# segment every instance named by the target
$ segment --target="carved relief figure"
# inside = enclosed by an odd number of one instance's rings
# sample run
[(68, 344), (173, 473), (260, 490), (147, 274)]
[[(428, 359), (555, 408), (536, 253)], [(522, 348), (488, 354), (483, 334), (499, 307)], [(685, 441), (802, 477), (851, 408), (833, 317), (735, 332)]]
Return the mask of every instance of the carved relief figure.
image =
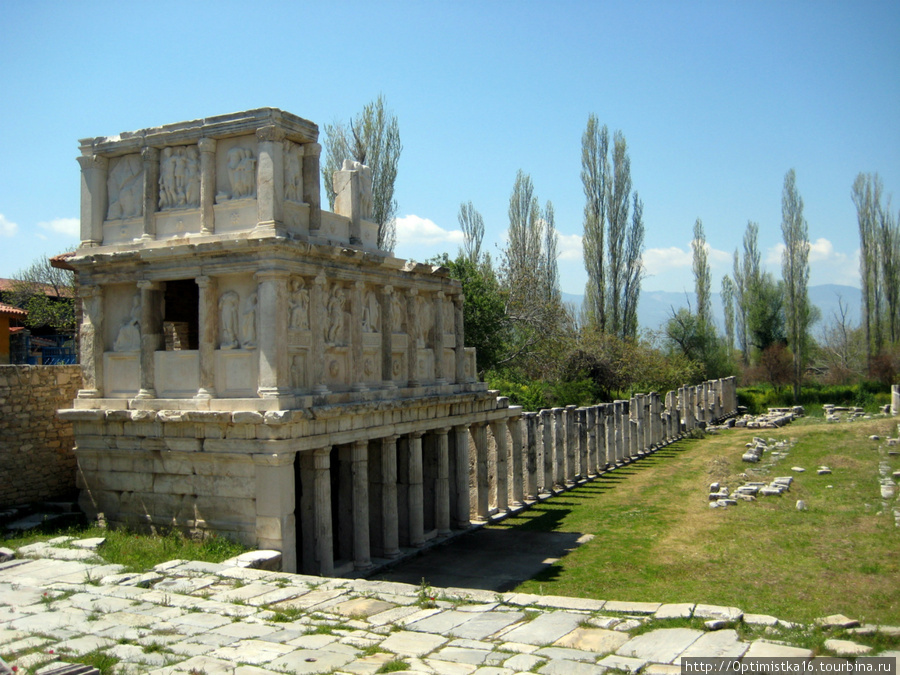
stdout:
[(107, 219), (121, 219), (141, 216), (143, 212), (143, 164), (139, 155), (127, 155), (118, 159), (111, 171), (107, 181), (109, 205)]
[(227, 168), (232, 189), (231, 194), (231, 199), (237, 199), (255, 196), (255, 183), (256, 161), (250, 148), (235, 147), (227, 152), (228, 161)]
[(403, 333), (403, 309), (399, 294), (394, 293), (391, 300), (392, 306), (392, 318), (393, 322), (392, 331), (395, 333)]
[(258, 298), (257, 293), (253, 292), (244, 302), (241, 323), (241, 334), (242, 338), (241, 343), (242, 348), (247, 349), (251, 349), (256, 346), (257, 332), (257, 312)]
[(430, 330), (432, 325), (434, 313), (433, 301), (423, 296), (418, 296), (418, 324), (417, 328), (418, 342), (418, 347), (425, 347), (427, 343)]
[(141, 306), (140, 295), (136, 294), (134, 297), (130, 314), (123, 322), (119, 330), (112, 349), (116, 352), (139, 351), (141, 341), (140, 326)]
[(301, 355), (293, 355), (291, 362), (291, 382), (294, 389), (302, 389), (304, 381), (304, 357)]
[(303, 201), (302, 188), (302, 147), (289, 141), (285, 141), (285, 151), (284, 158), (285, 164), (284, 179), (285, 183), (284, 188), (284, 193), (285, 199), (300, 203)]
[(161, 210), (199, 206), (200, 192), (200, 182), (199, 153), (196, 145), (187, 147), (168, 147), (163, 150), (160, 166), (160, 185), (159, 206)]
[(340, 286), (336, 285), (333, 289), (332, 293), (326, 304), (327, 326), (326, 324), (325, 340), (329, 343), (336, 343), (341, 339), (343, 332), (344, 319), (343, 314), (345, 299), (343, 290)]
[(292, 280), (290, 304), (290, 320), (289, 325), (291, 330), (300, 330), (304, 331), (309, 330), (309, 292), (306, 288), (302, 278), (296, 278)]
[(227, 291), (221, 295), (218, 303), (220, 315), (220, 341), (219, 345), (221, 349), (234, 349), (239, 347), (238, 332), (238, 319), (239, 297), (237, 293), (233, 291)]
[(375, 333), (380, 332), (380, 323), (381, 319), (380, 312), (380, 306), (374, 292), (370, 290), (365, 294), (362, 312), (362, 328), (363, 332)]

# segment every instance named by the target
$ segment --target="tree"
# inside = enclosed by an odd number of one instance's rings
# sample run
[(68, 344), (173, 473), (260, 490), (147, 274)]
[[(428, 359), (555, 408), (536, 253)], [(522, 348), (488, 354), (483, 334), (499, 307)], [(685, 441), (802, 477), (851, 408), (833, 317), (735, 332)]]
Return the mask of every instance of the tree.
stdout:
[(3, 294), (5, 302), (27, 311), (28, 315), (24, 322), (28, 328), (37, 329), (46, 327), (61, 333), (75, 333), (74, 282), (74, 274), (69, 271), (53, 267), (48, 258), (37, 258), (28, 268), (18, 272), (14, 275), (10, 289)]
[(605, 125), (600, 127), (595, 115), (590, 115), (582, 140), (582, 184), (586, 199), (584, 214), (584, 260), (588, 278), (585, 295), (588, 321), (595, 329), (625, 338), (636, 336), (637, 328), (636, 314), (643, 274), (642, 257), (644, 236), (643, 205), (636, 193), (632, 194), (632, 184), (626, 139), (620, 130), (614, 133), (610, 159), (609, 133)]
[(809, 341), (809, 328), (811, 315), (808, 297), (809, 264), (808, 259), (809, 252), (808, 227), (803, 215), (803, 201), (796, 187), (795, 171), (791, 168), (785, 176), (782, 199), (782, 232), (785, 246), (782, 263), (782, 275), (784, 283), (784, 300), (788, 343), (793, 353), (793, 388), (795, 401), (799, 399), (806, 354)]
[(830, 323), (823, 326), (819, 344), (822, 361), (828, 370), (827, 377), (831, 384), (845, 384), (856, 379), (863, 374), (865, 363), (865, 337), (861, 328), (850, 325), (848, 317), (848, 309), (842, 298), (838, 297), (838, 310), (834, 312)]
[(742, 352), (743, 360), (745, 365), (749, 364), (753, 342), (751, 334), (750, 315), (752, 307), (757, 303), (758, 289), (761, 279), (761, 257), (758, 246), (758, 225), (749, 220), (743, 240), (744, 253), (742, 259), (736, 248), (734, 255), (734, 272), (737, 334), (739, 346)]
[(458, 217), (458, 221), (464, 237), (464, 241), (461, 253), (472, 263), (479, 264), (481, 259), (481, 249), (484, 233), (484, 222), (480, 213), (474, 208), (473, 204), (470, 200), (468, 203), (461, 203), (459, 208)]
[(706, 325), (712, 325), (711, 314), (711, 277), (706, 240), (701, 218), (697, 218), (694, 225), (692, 244), (692, 266), (695, 283), (695, 289), (697, 304), (697, 315), (700, 322)]
[(755, 284), (753, 301), (748, 308), (748, 329), (750, 344), (761, 353), (774, 344), (786, 343), (783, 284), (776, 281), (771, 273), (763, 273)]
[(726, 345), (729, 355), (733, 354), (735, 333), (735, 284), (727, 274), (723, 276), (721, 284), (721, 294), (723, 305), (725, 325), (725, 337)]
[(330, 206), (333, 210), (335, 196), (332, 183), (332, 174), (341, 169), (345, 159), (352, 159), (370, 167), (372, 172), (372, 219), (378, 226), (378, 247), (392, 252), (396, 243), (396, 224), (397, 204), (394, 195), (399, 159), (402, 150), (397, 117), (386, 109), (383, 95), (379, 95), (377, 99), (369, 104), (350, 122), (349, 127), (340, 122), (324, 126), (325, 136), (324, 142), (325, 158), (322, 165), (322, 174)]
[(543, 229), (543, 248), (542, 275), (545, 301), (549, 304), (561, 304), (561, 294), (558, 270), (558, 234), (555, 227), (555, 215), (552, 202), (548, 200), (541, 217)]

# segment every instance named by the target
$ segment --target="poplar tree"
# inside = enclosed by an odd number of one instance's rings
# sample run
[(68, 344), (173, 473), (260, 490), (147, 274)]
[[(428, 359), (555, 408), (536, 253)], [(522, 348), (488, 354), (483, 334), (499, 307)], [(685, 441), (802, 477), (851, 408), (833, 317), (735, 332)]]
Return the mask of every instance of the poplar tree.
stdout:
[(809, 264), (808, 259), (809, 252), (808, 227), (803, 215), (803, 201), (796, 187), (795, 171), (791, 168), (785, 176), (782, 198), (782, 231), (785, 247), (782, 260), (782, 276), (784, 284), (784, 303), (788, 343), (793, 353), (793, 389), (795, 402), (799, 398), (806, 353), (811, 315), (808, 297)]
[(721, 294), (723, 305), (725, 324), (725, 335), (727, 350), (730, 359), (732, 357), (735, 339), (735, 285), (731, 278), (727, 274), (723, 276), (721, 283)]
[(585, 297), (586, 309), (589, 321), (602, 332), (606, 332), (606, 279), (605, 232), (607, 205), (607, 187), (609, 180), (609, 165), (608, 160), (609, 134), (605, 124), (601, 128), (595, 115), (591, 114), (582, 138), (582, 165), (581, 178), (586, 200), (584, 211), (584, 234), (583, 238), (584, 262), (588, 277)]
[(704, 230), (701, 219), (697, 218), (694, 225), (692, 243), (692, 266), (695, 283), (695, 290), (697, 305), (697, 316), (702, 327), (711, 327), (711, 274), (708, 259), (708, 253)]
[(478, 265), (481, 258), (481, 247), (484, 235), (484, 223), (482, 215), (475, 209), (473, 204), (470, 200), (468, 203), (461, 203), (459, 208), (458, 217), (458, 221), (464, 237), (464, 241), (462, 249), (463, 255), (471, 262)]

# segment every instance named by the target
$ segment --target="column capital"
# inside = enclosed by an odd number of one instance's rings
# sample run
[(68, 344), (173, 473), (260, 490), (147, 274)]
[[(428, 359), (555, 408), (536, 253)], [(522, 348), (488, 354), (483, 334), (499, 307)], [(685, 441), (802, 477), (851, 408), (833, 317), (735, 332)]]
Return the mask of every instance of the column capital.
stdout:
[(320, 273), (314, 278), (313, 283), (317, 285), (323, 286), (327, 283), (327, 279), (324, 273)]
[(140, 152), (142, 159), (146, 162), (159, 162), (160, 149), (156, 147), (150, 146), (143, 146)]
[(316, 157), (320, 156), (322, 151), (322, 146), (318, 143), (305, 143), (301, 145), (304, 149), (304, 156)]
[(102, 287), (98, 285), (80, 285), (77, 290), (77, 295), (84, 299), (88, 299), (98, 297), (102, 294)]
[(201, 275), (195, 278), (196, 284), (202, 289), (208, 288), (213, 279), (210, 275)]
[(204, 137), (199, 139), (197, 144), (198, 148), (201, 153), (211, 153), (215, 152), (217, 143), (216, 139)]
[(262, 269), (254, 273), (254, 279), (258, 281), (271, 280), (286, 279), (291, 276), (289, 271), (282, 269)]
[(410, 437), (414, 439), (421, 439), (425, 432), (421, 431), (414, 431), (407, 434)]
[(284, 140), (285, 136), (284, 130), (274, 125), (267, 125), (257, 129), (256, 132), (257, 139), (262, 142), (267, 142), (280, 141)]
[(157, 291), (163, 290), (164, 286), (164, 282), (153, 281), (149, 280), (137, 280), (137, 286), (140, 290)]
[(447, 435), (451, 431), (451, 427), (440, 427), (432, 430), (433, 433), (440, 435)]
[(89, 154), (87, 155), (82, 155), (76, 158), (80, 165), (82, 170), (102, 169), (105, 170), (108, 168), (109, 159), (107, 157), (100, 155)]
[(434, 295), (440, 300), (441, 300), (445, 299), (446, 295), (444, 291), (439, 291)]
[(383, 293), (388, 294), (393, 294), (394, 289), (392, 285), (386, 285), (382, 287), (382, 289)]
[(407, 293), (408, 296), (413, 297), (417, 296), (419, 294), (418, 289), (414, 287), (409, 287), (411, 288), (406, 289)]

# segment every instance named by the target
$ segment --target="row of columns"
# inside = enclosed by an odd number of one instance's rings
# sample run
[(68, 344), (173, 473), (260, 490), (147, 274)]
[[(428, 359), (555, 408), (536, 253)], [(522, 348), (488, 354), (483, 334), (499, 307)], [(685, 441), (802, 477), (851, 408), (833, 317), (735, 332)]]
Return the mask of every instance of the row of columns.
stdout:
[[(285, 131), (274, 125), (266, 125), (256, 130), (257, 148), (257, 228), (274, 228), (283, 221), (284, 181), (284, 151)], [(82, 175), (81, 220), (82, 225), (81, 240), (82, 246), (98, 246), (103, 244), (103, 222), (107, 219), (109, 158), (102, 155), (86, 154), (78, 157)], [(216, 139), (204, 137), (197, 142), (200, 158), (200, 218), (202, 234), (215, 234), (215, 199), (217, 187), (216, 166)], [(142, 239), (151, 241), (157, 238), (155, 216), (159, 201), (160, 147), (144, 146), (140, 150), (143, 173)], [(321, 145), (317, 143), (303, 143), (298, 146), (302, 151), (302, 200), (310, 206), (309, 227), (311, 236), (317, 234), (321, 227), (321, 211), (319, 177)]]
[[(285, 270), (269, 269), (256, 272), (259, 327), (257, 341), (259, 364), (258, 395), (264, 399), (292, 394), (290, 352), (283, 347), (288, 343), (289, 289), (291, 273)], [(78, 395), (83, 398), (97, 398), (103, 396), (104, 308), (102, 286), (86, 285), (79, 288), (82, 305), (81, 362), (84, 367), (84, 387)], [(162, 348), (164, 341), (162, 326), (164, 282), (142, 280), (137, 283), (141, 298), (140, 389), (136, 398), (155, 398), (154, 352)], [(196, 278), (199, 295), (198, 323), (199, 386), (195, 399), (215, 398), (215, 354), (218, 337), (218, 285), (215, 277), (204, 275)], [(435, 384), (465, 383), (464, 297), (460, 292), (449, 296), (454, 305), (455, 373), (444, 373), (444, 305), (448, 300), (445, 291), (434, 293), (434, 344)], [(321, 272), (311, 285), (310, 299), (312, 335), (310, 359), (312, 392), (319, 395), (330, 393), (325, 381), (325, 336), (320, 327), (326, 324), (325, 308), (326, 276)], [(350, 366), (354, 391), (365, 391), (371, 386), (365, 383), (363, 349), (362, 322), (364, 282), (356, 281), (350, 294), (351, 322)], [(402, 291), (387, 284), (380, 289), (382, 389), (393, 389), (393, 295)], [(407, 331), (408, 387), (420, 387), (417, 369), (420, 348), (417, 341), (418, 291), (415, 287), (404, 290), (408, 306)]]

